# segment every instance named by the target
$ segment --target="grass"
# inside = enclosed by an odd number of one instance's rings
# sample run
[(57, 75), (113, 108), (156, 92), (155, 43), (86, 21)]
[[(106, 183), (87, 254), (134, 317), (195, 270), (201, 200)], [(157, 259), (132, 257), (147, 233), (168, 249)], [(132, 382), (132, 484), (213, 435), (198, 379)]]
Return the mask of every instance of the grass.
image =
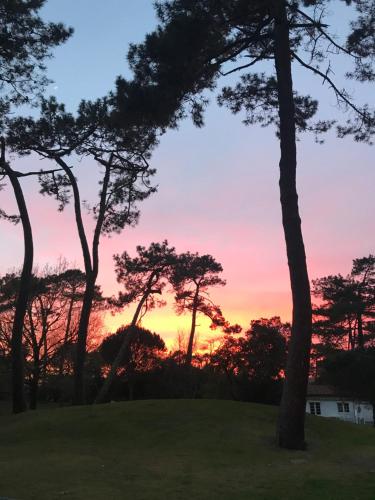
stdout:
[(375, 500), (375, 429), (317, 417), (307, 418), (307, 435), (310, 446), (306, 452), (294, 452), (277, 449), (273, 438), (277, 410), (271, 407), (227, 401), (197, 400), (157, 400), (126, 403), (113, 403), (96, 407), (81, 407), (43, 410), (15, 416), (0, 416), (0, 498), (23, 500), (85, 499), (90, 500), (210, 500), (277, 500), (283, 499), (355, 500)]

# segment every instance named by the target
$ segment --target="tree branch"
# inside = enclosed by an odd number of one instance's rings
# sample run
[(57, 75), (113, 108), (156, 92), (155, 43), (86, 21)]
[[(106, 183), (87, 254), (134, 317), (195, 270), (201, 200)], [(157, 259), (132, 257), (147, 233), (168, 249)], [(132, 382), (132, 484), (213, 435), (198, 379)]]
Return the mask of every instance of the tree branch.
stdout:
[(335, 93), (338, 100), (342, 99), (341, 100), (366, 121), (367, 121), (368, 117), (356, 106), (352, 102), (345, 94), (343, 91), (339, 90), (333, 81), (328, 75), (328, 70), (325, 74), (318, 69), (310, 65), (305, 62), (293, 51), (291, 51), (291, 55), (304, 67), (308, 69), (322, 78), (323, 78), (323, 82), (327, 81)]
[(337, 43), (323, 28), (327, 28), (329, 26), (328, 25), (320, 23), (316, 21), (307, 14), (302, 11), (298, 9), (295, 10), (306, 19), (310, 21), (313, 25), (321, 34), (323, 36), (335, 47), (339, 50), (354, 58), (359, 59), (356, 55), (352, 53), (344, 47)]

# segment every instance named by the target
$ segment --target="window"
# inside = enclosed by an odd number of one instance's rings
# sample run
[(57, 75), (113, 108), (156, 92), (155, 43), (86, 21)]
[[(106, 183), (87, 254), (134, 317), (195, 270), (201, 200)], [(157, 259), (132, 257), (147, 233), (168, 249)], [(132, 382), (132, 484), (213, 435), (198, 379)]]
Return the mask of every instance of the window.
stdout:
[(349, 403), (345, 402), (338, 402), (337, 404), (337, 408), (339, 413), (349, 413)]
[(320, 402), (311, 402), (309, 403), (310, 409), (310, 414), (315, 415), (321, 415), (321, 406)]

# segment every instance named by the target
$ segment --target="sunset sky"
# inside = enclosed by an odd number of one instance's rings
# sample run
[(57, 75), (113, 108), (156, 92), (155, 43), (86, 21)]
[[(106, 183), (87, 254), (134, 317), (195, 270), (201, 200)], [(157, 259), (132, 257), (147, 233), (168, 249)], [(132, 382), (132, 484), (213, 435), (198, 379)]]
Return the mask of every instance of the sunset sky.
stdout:
[[(281, 220), (278, 186), (279, 146), (273, 128), (244, 127), (239, 116), (232, 116), (228, 110), (216, 107), (214, 95), (206, 116), (206, 126), (199, 131), (188, 120), (182, 123), (178, 131), (167, 132), (152, 158), (152, 166), (157, 169), (158, 192), (142, 204), (139, 226), (103, 240), (101, 246), (101, 269), (98, 281), (107, 295), (118, 289), (114, 276), (112, 255), (126, 250), (133, 255), (137, 244), (145, 245), (166, 239), (180, 252), (187, 251), (212, 254), (223, 266), (227, 287), (212, 291), (212, 298), (219, 303), (228, 319), (246, 327), (252, 319), (280, 315), (284, 321), (291, 318), (291, 307), (288, 272)], [(333, 132), (327, 135), (325, 145), (316, 145), (313, 137), (303, 136), (298, 144), (298, 185), (303, 229), (311, 279), (330, 274), (349, 272), (352, 259), (374, 253), (375, 233), (374, 219), (375, 207), (374, 187), (375, 183), (374, 150), (369, 146), (354, 143), (351, 139), (337, 140)], [(151, 0), (108, 0), (104, 2), (88, 0), (49, 0), (42, 13), (46, 19), (63, 22), (75, 28), (74, 37), (55, 51), (55, 58), (48, 62), (48, 75), (53, 81), (47, 93), (66, 103), (68, 110), (74, 111), (82, 98), (93, 99), (104, 95), (113, 88), (115, 77), (120, 74), (131, 77), (125, 58), (129, 43), (141, 41), (156, 24)], [(60, 256), (79, 266), (83, 266), (71, 205), (61, 214), (52, 200), (39, 196), (36, 184), (24, 179), (23, 184), (27, 198), (34, 231), (36, 265), (55, 264)], [(327, 88), (305, 70), (295, 67), (295, 87), (320, 99), (323, 117), (343, 118)], [(189, 330), (189, 317), (177, 317), (170, 306), (150, 313), (143, 323), (163, 336), (171, 346), (178, 331)], [(0, 269), (2, 273), (21, 265), (23, 252), (21, 228), (2, 221), (0, 227), (3, 242)], [(95, 168), (83, 161), (78, 175), (85, 199), (94, 201), (97, 190)], [(128, 321), (133, 311), (130, 307), (119, 317), (107, 317), (106, 326), (110, 331)], [(14, 159), (14, 168), (41, 168), (40, 160), (32, 157), (25, 160)], [(362, 100), (371, 99), (370, 91), (349, 82), (349, 88)], [(14, 209), (11, 190), (2, 191), (1, 208)], [(335, 19), (335, 33), (344, 34), (346, 12), (342, 6), (342, 19)], [(200, 339), (204, 338), (209, 331), (207, 322), (198, 320)], [(340, 62), (336, 76), (346, 69)]]

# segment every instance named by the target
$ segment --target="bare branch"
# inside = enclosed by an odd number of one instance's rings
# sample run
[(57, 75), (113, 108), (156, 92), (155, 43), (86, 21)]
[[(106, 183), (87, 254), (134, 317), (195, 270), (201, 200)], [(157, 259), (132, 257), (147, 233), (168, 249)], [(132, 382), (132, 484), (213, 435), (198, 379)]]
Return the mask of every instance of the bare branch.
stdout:
[(365, 120), (367, 120), (367, 115), (357, 107), (353, 103), (345, 94), (345, 92), (339, 89), (328, 75), (329, 71), (329, 67), (326, 73), (324, 73), (315, 67), (310, 65), (305, 62), (293, 51), (291, 51), (292, 56), (304, 67), (308, 69), (319, 76), (323, 79), (323, 83), (327, 81), (335, 93), (337, 98), (342, 101)]
[[(295, 10), (306, 19), (310, 21), (312, 25), (311, 27), (313, 27), (317, 29), (323, 37), (324, 37), (335, 47), (339, 50), (356, 59), (360, 58), (348, 50), (343, 46), (337, 43), (323, 28), (327, 28), (329, 26), (316, 21), (307, 14), (299, 9)], [(299, 27), (308, 27), (302, 25)]]

